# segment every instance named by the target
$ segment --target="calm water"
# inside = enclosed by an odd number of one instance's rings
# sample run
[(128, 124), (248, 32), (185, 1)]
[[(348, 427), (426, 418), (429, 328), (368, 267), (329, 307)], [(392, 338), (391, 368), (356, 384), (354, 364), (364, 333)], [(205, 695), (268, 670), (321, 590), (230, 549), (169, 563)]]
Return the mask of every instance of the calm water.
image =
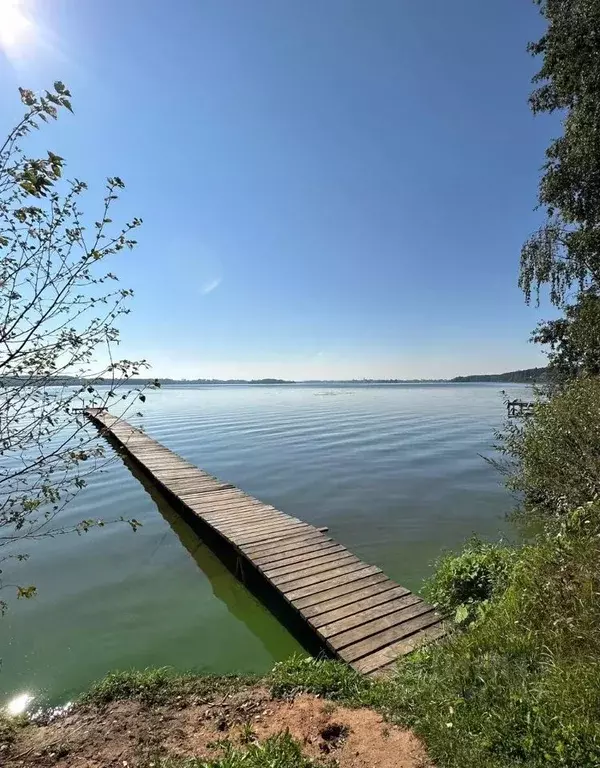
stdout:
[[(184, 387), (164, 389), (150, 395), (141, 421), (149, 434), (201, 467), (293, 515), (319, 526), (328, 525), (333, 536), (367, 561), (378, 565), (403, 585), (417, 589), (442, 549), (456, 546), (473, 532), (486, 536), (511, 533), (503, 517), (512, 505), (495, 472), (479, 456), (491, 454), (492, 432), (504, 415), (499, 385), (428, 385), (384, 386)], [(52, 703), (64, 702), (111, 669), (163, 665), (220, 672), (265, 672), (277, 660), (301, 649), (287, 631), (236, 581), (177, 515), (119, 461), (92, 477), (88, 487), (64, 512), (63, 523), (87, 517), (137, 517), (144, 525), (135, 535), (126, 526), (108, 526), (82, 537), (64, 536), (27, 546), (32, 559), (11, 574), (17, 583), (35, 583), (40, 591), (35, 600), (13, 603), (6, 617), (0, 620), (0, 704), (25, 691)], [(527, 394), (522, 388), (512, 387), (511, 395)]]

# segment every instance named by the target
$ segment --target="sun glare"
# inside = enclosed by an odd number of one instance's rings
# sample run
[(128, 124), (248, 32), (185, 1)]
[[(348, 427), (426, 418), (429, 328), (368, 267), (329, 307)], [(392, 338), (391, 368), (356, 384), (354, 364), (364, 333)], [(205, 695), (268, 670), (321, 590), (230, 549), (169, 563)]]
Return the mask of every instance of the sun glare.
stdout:
[(24, 713), (34, 697), (29, 694), (23, 693), (10, 701), (6, 707), (7, 714), (11, 716), (16, 716)]
[(0, 46), (6, 54), (14, 53), (26, 40), (33, 28), (33, 23), (23, 11), (23, 3), (19, 0), (0, 0)]

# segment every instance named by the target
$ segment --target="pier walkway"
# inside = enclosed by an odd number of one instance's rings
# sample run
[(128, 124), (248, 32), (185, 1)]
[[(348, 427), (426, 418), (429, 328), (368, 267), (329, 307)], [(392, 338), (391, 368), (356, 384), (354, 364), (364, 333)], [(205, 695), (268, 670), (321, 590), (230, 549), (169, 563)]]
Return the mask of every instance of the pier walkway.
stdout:
[(187, 461), (127, 422), (112, 415), (106, 410), (89, 408), (84, 412), (104, 435), (113, 439), (119, 447), (159, 488), (208, 526), (236, 553), (238, 565), (236, 571), (242, 578), (246, 569), (253, 568), (276, 590), (330, 654), (345, 661), (358, 671), (368, 675), (387, 672), (399, 657), (409, 653), (424, 643), (441, 637), (445, 633), (441, 619), (431, 606), (410, 591), (392, 581), (377, 567), (363, 562), (346, 548), (318, 529), (246, 494), (231, 484), (215, 478)]

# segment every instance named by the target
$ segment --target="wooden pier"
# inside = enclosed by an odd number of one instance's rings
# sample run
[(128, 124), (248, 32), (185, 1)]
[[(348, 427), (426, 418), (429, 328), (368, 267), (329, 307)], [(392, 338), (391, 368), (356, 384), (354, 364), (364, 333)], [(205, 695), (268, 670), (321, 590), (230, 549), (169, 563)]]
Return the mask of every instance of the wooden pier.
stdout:
[(329, 653), (345, 661), (358, 671), (368, 675), (382, 674), (390, 670), (398, 658), (409, 653), (424, 643), (440, 638), (445, 632), (441, 617), (419, 597), (390, 580), (378, 567), (365, 563), (319, 529), (257, 500), (230, 484), (212, 477), (128, 423), (105, 410), (89, 408), (85, 411), (88, 418), (128, 456), (162, 491), (211, 529), (225, 545), (233, 550), (237, 559), (236, 573), (244, 581), (244, 573), (252, 568), (273, 588)]
[(533, 415), (535, 402), (531, 401), (522, 401), (517, 399), (512, 401), (507, 401), (507, 413), (509, 418), (526, 417)]

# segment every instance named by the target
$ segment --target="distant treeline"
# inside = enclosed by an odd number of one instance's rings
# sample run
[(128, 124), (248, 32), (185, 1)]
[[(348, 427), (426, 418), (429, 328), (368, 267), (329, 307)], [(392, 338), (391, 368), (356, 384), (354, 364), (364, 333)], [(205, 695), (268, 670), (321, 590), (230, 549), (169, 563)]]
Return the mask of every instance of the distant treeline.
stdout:
[(283, 385), (306, 384), (407, 384), (451, 382), (455, 383), (478, 382), (501, 382), (530, 383), (547, 381), (549, 377), (548, 368), (533, 368), (497, 374), (480, 374), (456, 377), (452, 379), (365, 379), (329, 380), (304, 380), (298, 381), (275, 378), (251, 379), (212, 379), (132, 378), (124, 380), (105, 378), (89, 380), (69, 376), (45, 377), (38, 380), (34, 378), (0, 377), (0, 387), (22, 384), (26, 382), (31, 385), (84, 386), (89, 384), (98, 385), (142, 386), (195, 385)]
[(460, 383), (465, 382), (494, 382), (517, 383), (539, 383), (548, 381), (549, 377), (549, 373), (548, 369), (544, 367), (512, 371), (499, 374), (481, 374), (455, 377), (450, 381)]

